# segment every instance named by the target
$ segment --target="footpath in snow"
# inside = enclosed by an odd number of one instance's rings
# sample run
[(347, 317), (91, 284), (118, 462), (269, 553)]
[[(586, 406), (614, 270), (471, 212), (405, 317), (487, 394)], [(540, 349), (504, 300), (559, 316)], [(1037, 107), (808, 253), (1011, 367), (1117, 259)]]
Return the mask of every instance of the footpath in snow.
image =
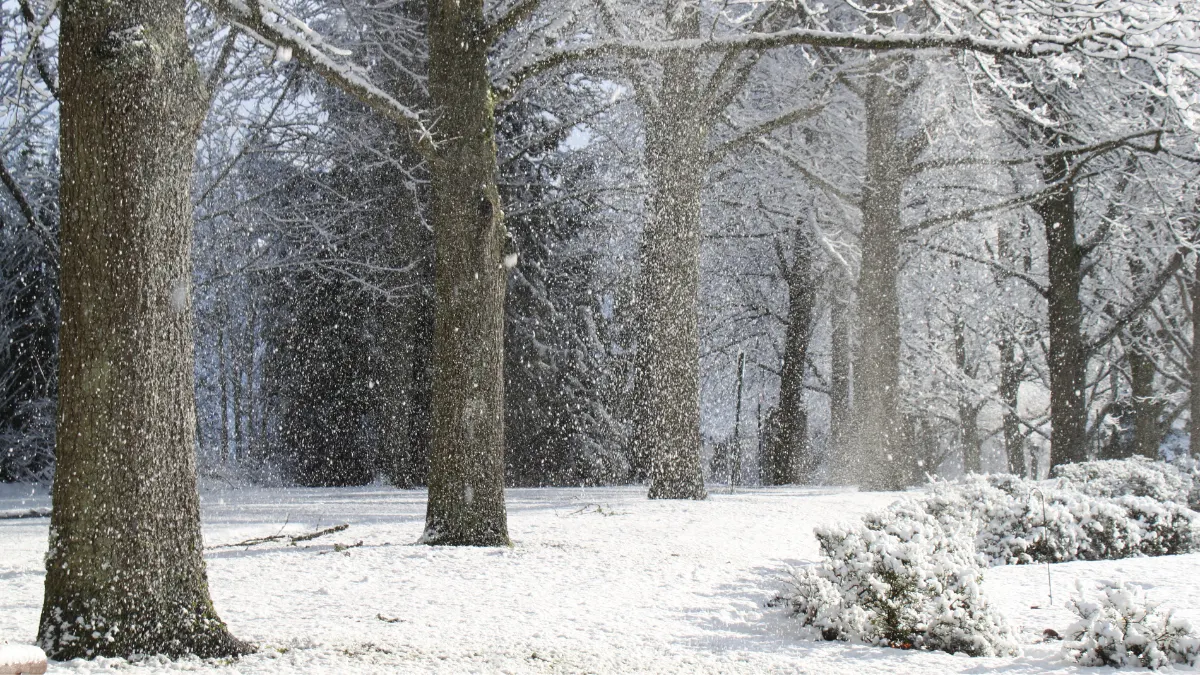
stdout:
[[(811, 641), (769, 601), (780, 588), (783, 570), (818, 559), (813, 525), (849, 520), (892, 503), (899, 495), (810, 488), (713, 489), (705, 502), (648, 501), (640, 488), (508, 490), (511, 550), (415, 546), (423, 525), (425, 492), (372, 487), (357, 489), (268, 489), (204, 491), (204, 526), (211, 591), (218, 610), (236, 635), (261, 645), (260, 652), (232, 663), (158, 659), (52, 663), (49, 672), (364, 673), (805, 673), (1006, 673), (1089, 672), (1062, 659), (1057, 643), (1037, 643), (1046, 627), (1062, 632), (1074, 619), (1064, 606), (1077, 580), (1127, 579), (1145, 587), (1150, 599), (1164, 601), (1200, 624), (1200, 555), (1051, 565), (1054, 605), (1049, 604), (1046, 565), (994, 568), (986, 572), (986, 592), (1022, 636), (1022, 657), (985, 659)], [(32, 643), (41, 602), (47, 518), (0, 519), (0, 642)], [(47, 508), (44, 492), (0, 484), (0, 513)], [(299, 534), (347, 522), (346, 530), (294, 546), (272, 543), (246, 548), (226, 545), (276, 534)]]

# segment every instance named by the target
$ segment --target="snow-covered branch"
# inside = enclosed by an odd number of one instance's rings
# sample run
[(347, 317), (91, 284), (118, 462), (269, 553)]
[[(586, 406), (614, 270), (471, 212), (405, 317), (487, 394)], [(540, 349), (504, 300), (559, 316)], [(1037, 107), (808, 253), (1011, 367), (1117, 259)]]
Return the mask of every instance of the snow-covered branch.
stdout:
[(295, 57), (330, 83), (349, 94), (395, 123), (414, 136), (416, 147), (423, 153), (430, 151), (434, 144), (432, 135), (419, 114), (371, 82), (361, 68), (349, 60), (350, 52), (328, 44), (322, 36), (298, 18), (291, 15), (270, 0), (259, 0), (248, 3), (238, 0), (209, 0), (209, 4), (218, 15), (235, 24), (256, 39), (276, 48), (280, 59), (286, 60)]

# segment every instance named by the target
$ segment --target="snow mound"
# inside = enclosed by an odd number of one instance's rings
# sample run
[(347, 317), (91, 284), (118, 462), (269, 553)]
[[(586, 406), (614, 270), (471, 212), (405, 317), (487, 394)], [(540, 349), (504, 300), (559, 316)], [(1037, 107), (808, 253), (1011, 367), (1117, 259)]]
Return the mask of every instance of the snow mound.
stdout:
[(39, 675), (47, 671), (47, 661), (45, 653), (36, 646), (20, 644), (0, 644), (0, 675)]

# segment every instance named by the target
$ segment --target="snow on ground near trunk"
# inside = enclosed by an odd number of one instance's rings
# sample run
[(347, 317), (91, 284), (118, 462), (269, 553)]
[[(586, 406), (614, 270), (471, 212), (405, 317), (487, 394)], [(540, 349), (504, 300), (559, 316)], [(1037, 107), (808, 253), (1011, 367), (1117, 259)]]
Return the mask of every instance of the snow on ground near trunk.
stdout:
[[(207, 555), (211, 589), (218, 611), (238, 636), (261, 644), (261, 652), (233, 663), (104, 660), (51, 665), (51, 672), (121, 669), (141, 672), (284, 673), (967, 673), (995, 670), (1011, 673), (1080, 672), (1061, 658), (1057, 644), (1032, 644), (1045, 627), (1063, 631), (1072, 620), (1063, 605), (1073, 591), (1075, 579), (1123, 578), (1146, 585), (1151, 598), (1169, 601), (1200, 624), (1200, 555), (1053, 565), (1054, 607), (1047, 606), (1046, 565), (1000, 568), (987, 572), (987, 592), (1022, 633), (1026, 655), (1011, 659), (980, 659), (809, 641), (781, 611), (765, 605), (779, 588), (782, 569), (817, 559), (813, 525), (851, 519), (895, 501), (896, 494), (786, 488), (714, 490), (707, 502), (648, 501), (639, 488), (509, 490), (510, 550), (414, 546), (423, 526), (425, 493), (384, 489), (267, 489), (208, 491), (203, 494), (204, 534), (209, 547), (280, 533), (295, 534), (346, 522), (348, 530), (304, 544), (211, 549)], [(39, 613), (48, 520), (0, 520), (0, 641), (32, 642)], [(47, 507), (45, 494), (0, 487), (0, 510)], [(333, 546), (361, 543), (361, 547), (334, 552)]]

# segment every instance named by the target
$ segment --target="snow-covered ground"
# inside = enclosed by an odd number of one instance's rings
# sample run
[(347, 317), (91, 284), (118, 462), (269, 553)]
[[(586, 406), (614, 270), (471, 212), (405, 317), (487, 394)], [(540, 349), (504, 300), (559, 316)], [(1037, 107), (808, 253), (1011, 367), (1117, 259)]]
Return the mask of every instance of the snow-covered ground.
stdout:
[[(891, 503), (897, 494), (790, 488), (714, 490), (705, 502), (648, 501), (639, 488), (509, 490), (510, 549), (435, 548), (414, 544), (423, 526), (425, 492), (375, 488), (210, 490), (203, 493), (205, 539), (210, 548), (277, 533), (296, 534), (348, 522), (346, 531), (297, 546), (274, 544), (244, 548), (212, 548), (207, 555), (211, 590), (219, 612), (238, 636), (261, 644), (261, 652), (232, 663), (104, 660), (53, 664), (49, 672), (127, 670), (143, 672), (288, 673), (873, 673), (1075, 672), (1084, 670), (1065, 662), (1056, 643), (1036, 644), (1045, 627), (1063, 631), (1073, 619), (1064, 607), (1077, 579), (1129, 579), (1200, 625), (1200, 555), (1052, 565), (1054, 604), (1049, 606), (1046, 565), (989, 569), (986, 591), (1022, 634), (1025, 655), (1006, 659), (980, 659), (807, 640), (783, 612), (765, 605), (779, 588), (782, 570), (817, 559), (813, 525), (849, 519)], [(0, 520), (0, 642), (32, 642), (40, 606), (48, 519)], [(45, 493), (0, 484), (0, 513), (48, 507)]]

